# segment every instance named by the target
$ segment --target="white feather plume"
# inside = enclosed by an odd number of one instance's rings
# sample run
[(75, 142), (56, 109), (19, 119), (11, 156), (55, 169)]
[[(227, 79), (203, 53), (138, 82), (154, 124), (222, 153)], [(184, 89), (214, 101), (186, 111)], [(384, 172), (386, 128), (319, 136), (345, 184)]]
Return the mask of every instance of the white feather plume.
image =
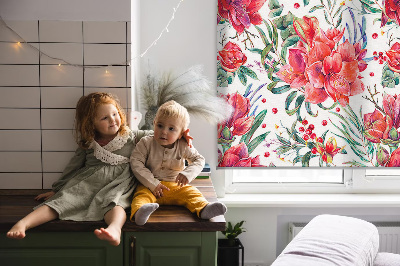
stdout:
[(223, 99), (217, 96), (215, 88), (211, 88), (211, 83), (202, 73), (202, 67), (197, 65), (190, 68), (179, 75), (175, 75), (171, 72), (165, 73), (160, 79), (153, 75), (148, 74), (145, 82), (142, 86), (142, 99), (148, 110), (158, 107), (169, 100), (173, 100), (186, 107), (189, 113), (203, 118), (212, 123), (219, 123), (229, 118), (233, 108)]

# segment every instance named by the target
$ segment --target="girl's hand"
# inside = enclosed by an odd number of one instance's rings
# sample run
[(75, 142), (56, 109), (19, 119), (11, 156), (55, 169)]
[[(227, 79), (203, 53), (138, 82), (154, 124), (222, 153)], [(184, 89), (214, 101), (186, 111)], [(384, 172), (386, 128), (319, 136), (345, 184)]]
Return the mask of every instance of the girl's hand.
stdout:
[(43, 193), (38, 195), (38, 196), (35, 197), (35, 200), (42, 200), (40, 199), (46, 200), (52, 197), (55, 193), (54, 191), (50, 191), (50, 192)]
[(175, 182), (181, 187), (186, 185), (187, 183), (188, 185), (188, 179), (183, 174), (179, 174), (176, 178)]
[(169, 191), (170, 189), (164, 185), (160, 183), (154, 190), (153, 192), (152, 190), (153, 195), (157, 198), (159, 198), (163, 197), (163, 190)]
[(189, 135), (189, 133), (190, 129), (188, 129), (184, 131), (182, 135), (182, 136), (186, 141), (187, 142), (189, 147), (191, 148), (193, 147), (192, 143), (193, 137)]

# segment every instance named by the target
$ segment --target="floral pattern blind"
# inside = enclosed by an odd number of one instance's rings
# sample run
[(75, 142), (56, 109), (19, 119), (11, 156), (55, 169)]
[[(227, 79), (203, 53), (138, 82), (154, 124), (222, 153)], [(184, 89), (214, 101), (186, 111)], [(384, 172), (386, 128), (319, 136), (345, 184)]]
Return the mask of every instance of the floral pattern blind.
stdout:
[(218, 94), (227, 100), (234, 110), (230, 119), (218, 125), (218, 167), (253, 167), (268, 166), (285, 167), (289, 166), (304, 167), (400, 167), (400, 0), (218, 0), (217, 41), (217, 76)]

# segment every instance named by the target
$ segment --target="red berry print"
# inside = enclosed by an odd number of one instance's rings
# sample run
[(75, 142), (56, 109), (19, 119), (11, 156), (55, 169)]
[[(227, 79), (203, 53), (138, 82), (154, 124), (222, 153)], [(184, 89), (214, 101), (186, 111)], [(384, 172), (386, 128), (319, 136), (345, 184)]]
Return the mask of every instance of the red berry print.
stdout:
[(383, 52), (380, 52), (378, 53), (380, 58), (383, 56)]
[(307, 120), (303, 120), (302, 123), (303, 125), (307, 125), (308, 123), (308, 121)]
[(270, 155), (270, 153), (269, 152), (265, 152), (264, 155), (264, 157), (269, 157)]
[(311, 130), (314, 130), (315, 126), (312, 124), (310, 124), (308, 128)]
[(305, 131), (304, 127), (300, 127), (299, 130), (300, 132), (304, 132)]
[(379, 64), (383, 64), (383, 60), (381, 58), (379, 61)]
[(340, 108), (338, 106), (336, 109), (336, 112), (340, 112)]
[(377, 51), (374, 51), (373, 54), (375, 57), (377, 55)]
[(320, 137), (318, 137), (317, 140), (317, 142), (322, 143), (323, 143), (323, 139)]
[(315, 139), (316, 138), (316, 134), (314, 133), (313, 132), (310, 136), (311, 139)]
[(275, 115), (278, 111), (278, 109), (277, 108), (273, 108), (272, 111)]
[(300, 5), (299, 3), (295, 3), (294, 6), (295, 9), (297, 9), (301, 6)]
[(311, 150), (312, 154), (316, 154), (317, 152), (316, 146), (315, 148), (314, 146)]
[(311, 135), (312, 134), (312, 130), (311, 129), (307, 129), (306, 132), (306, 134)]
[(325, 120), (323, 120), (322, 123), (323, 126), (326, 126), (327, 125), (327, 121)]
[(370, 72), (369, 74), (372, 78), (374, 76), (374, 72)]
[(262, 124), (262, 128), (265, 128), (266, 126), (266, 124)]
[(377, 39), (378, 38), (378, 34), (377, 33), (373, 33), (372, 36), (373, 39)]
[(266, 103), (266, 99), (264, 97), (262, 100), (263, 103)]
[(303, 138), (305, 141), (309, 140), (310, 136), (309, 138), (309, 135), (305, 134), (304, 133)]

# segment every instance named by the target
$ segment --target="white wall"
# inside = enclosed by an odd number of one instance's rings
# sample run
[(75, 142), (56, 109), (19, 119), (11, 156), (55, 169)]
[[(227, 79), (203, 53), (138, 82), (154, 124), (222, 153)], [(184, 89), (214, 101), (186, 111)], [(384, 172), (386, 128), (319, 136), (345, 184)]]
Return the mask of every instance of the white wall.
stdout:
[(130, 0), (67, 0), (69, 1), (61, 0), (0, 0), (0, 14), (4, 20), (50, 20), (83, 21), (130, 21)]
[[(188, 67), (199, 64), (204, 66), (204, 75), (212, 82), (212, 86), (216, 88), (216, 24), (217, 0), (184, 0), (180, 5), (168, 29), (157, 42), (140, 60), (142, 75), (146, 73), (148, 65), (161, 72), (166, 71), (173, 70), (178, 72), (186, 70)], [(168, 23), (173, 13), (173, 9), (179, 4), (180, 0), (133, 0), (140, 3), (140, 50), (142, 53), (150, 46), (153, 41), (157, 39)], [(190, 132), (194, 139), (194, 145), (198, 150), (206, 159), (213, 171), (213, 179), (214, 185), (217, 185), (219, 196), (223, 195), (222, 187), (223, 179), (221, 176), (224, 172), (215, 170), (217, 159), (217, 130), (216, 125), (211, 125), (200, 118), (192, 117), (190, 125)]]

